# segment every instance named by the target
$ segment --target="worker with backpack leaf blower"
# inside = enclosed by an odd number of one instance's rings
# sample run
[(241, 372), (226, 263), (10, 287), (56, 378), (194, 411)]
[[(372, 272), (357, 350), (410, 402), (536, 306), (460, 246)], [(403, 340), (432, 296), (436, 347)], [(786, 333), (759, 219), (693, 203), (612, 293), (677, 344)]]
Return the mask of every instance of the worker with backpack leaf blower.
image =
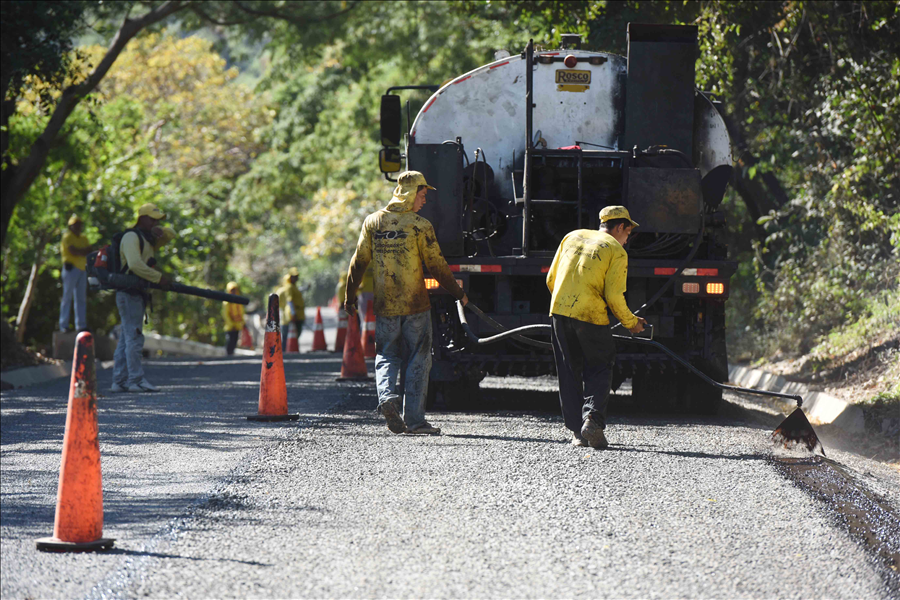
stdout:
[[(175, 236), (170, 228), (162, 228), (157, 225), (167, 216), (155, 205), (149, 203), (141, 206), (137, 212), (137, 221), (134, 227), (115, 235), (109, 248), (108, 266), (110, 273), (129, 273), (158, 286), (165, 291), (171, 288), (171, 279), (152, 267), (155, 263), (154, 252), (157, 245), (161, 245)], [(121, 319), (121, 335), (114, 356), (113, 383), (110, 391), (114, 393), (129, 392), (155, 392), (160, 390), (145, 378), (142, 362), (144, 339), (142, 329), (150, 293), (140, 287), (116, 290), (116, 303)]]

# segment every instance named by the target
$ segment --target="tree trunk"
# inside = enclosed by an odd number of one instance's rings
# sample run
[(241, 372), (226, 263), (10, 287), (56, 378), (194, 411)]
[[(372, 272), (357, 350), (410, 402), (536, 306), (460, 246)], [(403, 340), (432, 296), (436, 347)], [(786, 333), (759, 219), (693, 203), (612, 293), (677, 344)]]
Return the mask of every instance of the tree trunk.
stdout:
[(31, 270), (28, 283), (26, 289), (16, 320), (16, 329), (15, 333), (17, 342), (23, 344), (26, 328), (26, 324), (36, 291), (37, 279), (38, 274), (43, 263), (43, 250), (38, 248)]

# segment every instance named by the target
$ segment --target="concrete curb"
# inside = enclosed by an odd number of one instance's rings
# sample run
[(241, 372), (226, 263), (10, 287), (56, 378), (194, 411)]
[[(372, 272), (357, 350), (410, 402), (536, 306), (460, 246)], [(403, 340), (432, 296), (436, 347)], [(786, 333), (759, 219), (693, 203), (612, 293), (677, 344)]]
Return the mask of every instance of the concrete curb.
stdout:
[(862, 409), (824, 392), (811, 392), (805, 384), (787, 381), (784, 377), (744, 366), (732, 365), (729, 369), (729, 380), (742, 387), (799, 395), (803, 397), (803, 409), (813, 424), (832, 424), (849, 433), (863, 433), (865, 429), (865, 419)]
[[(145, 334), (144, 350), (152, 351), (160, 351), (171, 354), (207, 357), (226, 357), (226, 352), (224, 347), (195, 342), (149, 332)], [(17, 388), (22, 388), (54, 379), (70, 376), (72, 364), (70, 360), (60, 363), (21, 368), (0, 373), (0, 380)], [(256, 351), (238, 348), (234, 351), (236, 356), (256, 356)], [(98, 361), (98, 366), (103, 369), (113, 367), (113, 361)]]
[[(0, 376), (0, 380), (17, 388), (21, 388), (59, 378), (70, 377), (72, 365), (72, 361), (64, 361), (58, 364), (52, 364), (21, 368), (4, 372)], [(104, 369), (113, 367), (113, 361), (98, 361), (96, 364), (99, 368)]]

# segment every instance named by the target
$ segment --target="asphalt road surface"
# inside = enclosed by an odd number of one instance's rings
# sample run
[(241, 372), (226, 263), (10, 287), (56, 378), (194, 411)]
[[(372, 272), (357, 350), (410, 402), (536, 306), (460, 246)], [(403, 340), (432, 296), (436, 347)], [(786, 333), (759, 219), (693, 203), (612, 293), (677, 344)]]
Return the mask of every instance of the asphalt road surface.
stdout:
[(164, 388), (159, 394), (108, 394), (110, 370), (98, 371), (99, 413), (105, 512), (104, 537), (116, 538), (115, 549), (97, 554), (38, 553), (34, 539), (51, 535), (69, 381), (60, 380), (1, 394), (0, 589), (3, 598), (547, 597), (898, 598), (900, 476), (893, 468), (826, 445), (828, 460), (772, 449), (768, 435), (778, 418), (735, 396), (718, 417), (647, 415), (631, 410), (626, 389), (616, 396), (607, 433), (613, 446), (605, 452), (571, 446), (555, 408), (553, 379), (491, 378), (482, 383), (487, 411), (431, 413), (430, 419), (444, 430), (440, 437), (393, 435), (374, 411), (374, 383), (335, 383), (341, 360), (332, 354), (300, 354), (286, 358), (289, 410), (302, 414), (298, 422), (266, 425), (243, 418), (256, 412), (260, 359), (147, 360), (148, 378)]

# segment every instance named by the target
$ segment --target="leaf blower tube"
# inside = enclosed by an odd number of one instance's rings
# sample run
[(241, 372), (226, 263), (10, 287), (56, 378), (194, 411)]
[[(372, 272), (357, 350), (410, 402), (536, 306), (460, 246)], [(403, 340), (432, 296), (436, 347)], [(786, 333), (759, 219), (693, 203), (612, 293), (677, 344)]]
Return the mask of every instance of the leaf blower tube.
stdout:
[[(172, 282), (168, 290), (172, 292), (196, 296), (219, 301), (244, 305), (249, 304), (249, 298), (219, 291), (185, 285)], [(111, 273), (106, 277), (103, 287), (110, 289), (121, 290), (162, 289), (158, 284), (152, 283), (135, 275)]]
[[(811, 451), (817, 446), (821, 448), (824, 456), (824, 450), (810, 423), (801, 410), (803, 402), (802, 396), (728, 385), (715, 381), (689, 362), (660, 343), (651, 339), (632, 336), (611, 335), (617, 340), (652, 346), (665, 353), (682, 366), (702, 379), (710, 385), (723, 390), (794, 400), (798, 408), (780, 424), (772, 435), (774, 440), (781, 441), (786, 445), (801, 442)], [(467, 306), (490, 325), (503, 333), (480, 339), (472, 330), (467, 321), (462, 303), (457, 301), (458, 316), (463, 329), (469, 339), (477, 345), (484, 345), (498, 342), (510, 337), (519, 341), (543, 348), (552, 348), (552, 344), (523, 337), (523, 333), (537, 333), (550, 334), (552, 326), (548, 324), (529, 325), (504, 331), (503, 326), (489, 318), (470, 301)], [(647, 325), (651, 330), (652, 339), (652, 325)]]

